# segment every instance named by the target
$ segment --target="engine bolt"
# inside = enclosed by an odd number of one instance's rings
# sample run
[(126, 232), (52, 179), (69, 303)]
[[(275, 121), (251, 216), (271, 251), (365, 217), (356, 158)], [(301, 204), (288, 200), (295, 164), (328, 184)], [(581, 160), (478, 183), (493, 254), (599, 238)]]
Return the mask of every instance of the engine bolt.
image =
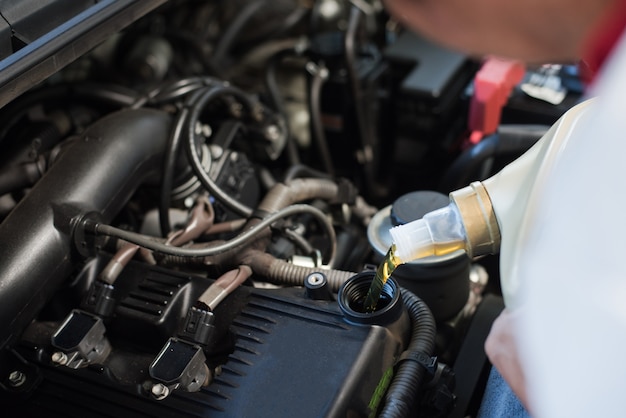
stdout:
[(311, 273), (307, 278), (308, 283), (311, 285), (318, 285), (324, 282), (324, 276), (320, 273)]
[(22, 385), (26, 382), (26, 375), (22, 372), (18, 370), (14, 370), (16, 371), (12, 371), (9, 375), (9, 382), (12, 387), (18, 387)]
[(56, 352), (52, 354), (51, 359), (52, 362), (61, 365), (66, 365), (68, 361), (68, 358), (66, 354), (62, 352)]
[(151, 391), (152, 395), (154, 396), (156, 400), (162, 400), (164, 399), (168, 396), (170, 392), (169, 388), (161, 383), (156, 383), (158, 384), (153, 385)]

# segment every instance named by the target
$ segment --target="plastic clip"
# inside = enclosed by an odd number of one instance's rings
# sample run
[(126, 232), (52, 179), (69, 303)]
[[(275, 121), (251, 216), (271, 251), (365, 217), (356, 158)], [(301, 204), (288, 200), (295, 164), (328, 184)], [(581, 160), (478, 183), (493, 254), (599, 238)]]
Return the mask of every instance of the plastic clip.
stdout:
[(404, 351), (400, 356), (396, 363), (396, 365), (404, 361), (412, 361), (416, 362), (427, 370), (430, 375), (434, 375), (437, 370), (438, 364), (436, 356), (429, 356), (423, 352), (415, 351)]

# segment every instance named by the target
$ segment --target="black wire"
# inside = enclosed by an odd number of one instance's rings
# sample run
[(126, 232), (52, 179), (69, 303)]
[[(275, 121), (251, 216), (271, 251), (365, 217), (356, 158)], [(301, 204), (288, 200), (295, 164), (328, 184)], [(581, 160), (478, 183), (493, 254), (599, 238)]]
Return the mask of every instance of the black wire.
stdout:
[[(165, 237), (170, 233), (170, 224), (169, 210), (171, 202), (171, 193), (173, 186), (174, 174), (178, 158), (184, 130), (191, 108), (196, 105), (198, 98), (205, 92), (197, 86), (206, 83), (211, 84), (214, 80), (209, 78), (190, 78), (185, 80), (179, 80), (168, 87), (171, 91), (165, 96), (168, 101), (177, 90), (195, 87), (194, 93), (189, 96), (186, 100), (183, 109), (179, 113), (176, 119), (168, 141), (164, 162), (160, 195), (159, 212), (159, 222), (162, 236)], [(204, 166), (201, 171), (205, 172)]]
[(150, 100), (150, 104), (154, 105), (158, 105), (175, 100), (179, 99), (192, 92), (201, 88), (211, 86), (225, 84), (221, 80), (211, 77), (187, 77), (165, 85), (162, 85), (155, 89), (149, 92), (147, 96)]
[(179, 113), (176, 119), (168, 141), (164, 160), (159, 207), (159, 223), (162, 236), (165, 237), (169, 234), (171, 227), (169, 212), (171, 201), (171, 193), (173, 186), (174, 174), (178, 158), (185, 126), (191, 107), (194, 106), (198, 98), (203, 92), (198, 86), (212, 81), (212, 79), (191, 78), (184, 80), (179, 80), (167, 87), (170, 91), (164, 90), (156, 94), (155, 98), (161, 93), (167, 92), (165, 100), (169, 100), (177, 90), (195, 87), (195, 92), (188, 97), (183, 108)]
[(106, 86), (94, 84), (79, 84), (79, 85), (71, 89), (73, 93), (81, 97), (97, 100), (116, 107), (131, 107), (140, 97), (139, 93), (133, 90), (120, 86)]
[[(375, 162), (369, 160), (366, 154), (368, 148), (373, 148), (375, 142), (372, 137), (374, 131), (368, 123), (364, 110), (363, 95), (357, 71), (356, 42), (356, 36), (362, 17), (362, 12), (360, 8), (356, 6), (352, 6), (348, 23), (348, 27), (345, 36), (344, 44), (346, 64), (351, 87), (352, 94), (361, 144), (364, 153), (363, 168), (368, 184), (374, 185), (374, 172)], [(371, 154), (372, 158), (376, 157), (375, 149), (371, 149)]]
[(313, 135), (324, 169), (333, 177), (335, 172), (327, 142), (321, 116), (321, 91), (325, 80), (321, 70), (317, 70), (312, 76), (309, 98), (310, 113)]
[(309, 255), (313, 253), (314, 249), (312, 245), (302, 236), (294, 231), (289, 229), (285, 229), (282, 231), (285, 235), (285, 236), (301, 249), (305, 254)]
[(201, 183), (213, 196), (239, 215), (248, 217), (252, 214), (253, 210), (235, 199), (222, 190), (210, 177), (203, 167), (201, 159), (196, 148), (196, 142), (195, 127), (206, 104), (217, 98), (225, 96), (233, 96), (245, 105), (248, 109), (253, 110), (256, 106), (252, 99), (242, 91), (235, 87), (222, 85), (223, 86), (214, 86), (204, 90), (198, 97), (190, 111), (187, 124), (187, 135), (185, 142), (185, 147), (189, 161), (194, 172)]
[(170, 231), (170, 219), (169, 212), (171, 201), (171, 193), (173, 185), (174, 173), (178, 158), (182, 134), (189, 110), (184, 107), (178, 115), (168, 140), (163, 169), (159, 208), (159, 220), (161, 235), (166, 238)]
[(253, 227), (244, 231), (231, 240), (219, 245), (203, 248), (175, 247), (159, 242), (159, 238), (151, 237), (104, 224), (95, 224), (92, 231), (96, 234), (114, 237), (163, 254), (182, 257), (204, 257), (218, 255), (234, 249), (244, 244), (259, 234), (266, 228), (279, 220), (296, 214), (307, 213), (316, 218), (324, 228), (331, 244), (331, 251), (328, 263), (330, 266), (334, 261), (336, 250), (336, 237), (332, 224), (324, 212), (310, 205), (302, 204), (294, 204), (286, 207), (266, 217)]
[(222, 63), (235, 42), (237, 38), (248, 23), (265, 4), (267, 0), (256, 0), (243, 8), (231, 22), (229, 26), (224, 30), (222, 36), (218, 41), (213, 53), (212, 58), (214, 66)]

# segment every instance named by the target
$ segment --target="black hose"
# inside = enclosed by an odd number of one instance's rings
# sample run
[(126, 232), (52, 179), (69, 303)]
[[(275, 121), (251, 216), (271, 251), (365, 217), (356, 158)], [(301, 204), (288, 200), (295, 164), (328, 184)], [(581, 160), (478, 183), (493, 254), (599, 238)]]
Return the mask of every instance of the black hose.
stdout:
[(246, 5), (231, 22), (229, 26), (224, 30), (220, 39), (219, 39), (212, 55), (212, 60), (216, 66), (224, 61), (235, 42), (237, 38), (250, 21), (257, 13), (266, 4), (266, 0), (257, 0)]
[(492, 134), (482, 139), (481, 141), (467, 149), (458, 156), (441, 179), (439, 189), (446, 193), (457, 189), (464, 186), (474, 180), (483, 180), (475, 177), (477, 170), (487, 159), (494, 156), (500, 138), (498, 134)]
[[(169, 137), (167, 149), (165, 155), (162, 181), (160, 193), (159, 212), (159, 223), (162, 236), (166, 237), (170, 230), (170, 223), (169, 212), (171, 201), (171, 194), (173, 186), (175, 170), (183, 137), (191, 108), (195, 107), (199, 97), (205, 92), (201, 88), (203, 84), (213, 85), (214, 79), (208, 78), (191, 78), (184, 82), (181, 80), (168, 87), (174, 92), (183, 89), (185, 93), (194, 92), (187, 97), (184, 107), (177, 116)], [(172, 93), (168, 93), (166, 97), (170, 98)], [(202, 166), (202, 172), (206, 172), (204, 166)]]
[(177, 87), (173, 86), (166, 89), (160, 88), (154, 90), (148, 93), (149, 104), (157, 106), (165, 104), (165, 103), (178, 100), (188, 94), (206, 86), (201, 83), (195, 83), (191, 82), (187, 84), (182, 84)]
[(205, 77), (196, 76), (176, 80), (167, 84), (161, 84), (152, 90), (148, 92), (147, 96), (151, 105), (160, 105), (170, 101), (179, 99), (185, 95), (201, 88), (220, 84), (224, 83), (216, 78), (204, 76)]
[(108, 86), (92, 84), (80, 84), (75, 87), (70, 87), (70, 92), (80, 97), (83, 97), (89, 99), (95, 99), (101, 102), (117, 108), (131, 107), (140, 97), (139, 93), (125, 87), (112, 85)]
[(326, 172), (333, 176), (335, 172), (322, 121), (321, 108), (321, 91), (327, 76), (327, 69), (323, 67), (313, 72), (310, 88), (309, 101), (309, 108), (314, 141), (316, 143), (320, 159)]
[[(408, 359), (400, 362), (392, 382), (385, 396), (385, 402), (379, 418), (402, 418), (409, 417), (415, 406), (417, 396), (420, 392), (420, 387), (424, 381), (425, 367), (416, 361)], [(413, 353), (430, 357), (434, 351), (436, 331), (436, 323), (430, 310), (424, 302), (408, 290), (402, 288), (401, 292), (404, 304), (407, 309), (411, 322), (412, 329), (411, 336), (406, 352)]]
[(374, 186), (377, 153), (374, 147), (376, 142), (374, 137), (375, 133), (371, 122), (365, 112), (364, 96), (362, 90), (357, 70), (357, 62), (356, 39), (357, 33), (363, 14), (362, 10), (354, 4), (351, 9), (344, 41), (344, 45), (346, 65), (349, 78), (359, 134), (360, 139), (363, 152), (363, 167), (367, 185)]
[(223, 96), (233, 96), (252, 112), (258, 106), (249, 96), (239, 89), (228, 85), (210, 87), (202, 91), (192, 105), (187, 122), (187, 131), (184, 143), (189, 162), (196, 176), (203, 186), (217, 199), (234, 212), (241, 216), (248, 217), (252, 214), (253, 210), (232, 197), (222, 190), (210, 177), (202, 164), (202, 161), (196, 147), (196, 138), (195, 129), (201, 113), (209, 102)]
[[(182, 137), (189, 113), (191, 107), (202, 92), (197, 86), (193, 94), (188, 97), (183, 108), (178, 114), (168, 139), (168, 143), (164, 157), (164, 162), (159, 204), (159, 223), (162, 237), (165, 237), (170, 231), (170, 221), (169, 212), (171, 201), (171, 193), (173, 186), (175, 170), (178, 158)], [(196, 84), (194, 79), (190, 79), (190, 84), (178, 82), (171, 86), (175, 89), (182, 88)]]
[(175, 168), (177, 163), (182, 135), (185, 123), (189, 110), (185, 107), (178, 115), (169, 136), (168, 143), (164, 159), (164, 164), (159, 203), (159, 222), (161, 234), (164, 238), (169, 234), (171, 227), (169, 212), (171, 201), (171, 194), (173, 185)]
[(306, 254), (312, 254), (315, 250), (313, 246), (309, 242), (306, 238), (291, 229), (285, 228), (282, 232), (285, 236), (297, 246)]
[(480, 167), (491, 158), (508, 154), (520, 155), (526, 151), (540, 139), (547, 131), (549, 127), (542, 125), (502, 125), (496, 133), (488, 136), (459, 155), (448, 169), (440, 181), (439, 190), (445, 193), (455, 190), (466, 185), (475, 180), (483, 180), (478, 172)]

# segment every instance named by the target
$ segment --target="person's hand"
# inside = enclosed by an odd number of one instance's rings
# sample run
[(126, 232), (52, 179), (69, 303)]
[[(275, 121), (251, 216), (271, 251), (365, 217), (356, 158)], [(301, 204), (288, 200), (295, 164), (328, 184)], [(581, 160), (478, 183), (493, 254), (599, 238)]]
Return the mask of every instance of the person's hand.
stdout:
[(485, 351), (491, 363), (497, 369), (527, 410), (530, 411), (527, 399), (526, 383), (518, 354), (518, 346), (516, 340), (518, 319), (523, 310), (511, 311), (505, 309), (496, 319), (493, 324), (490, 332), (485, 342)]

